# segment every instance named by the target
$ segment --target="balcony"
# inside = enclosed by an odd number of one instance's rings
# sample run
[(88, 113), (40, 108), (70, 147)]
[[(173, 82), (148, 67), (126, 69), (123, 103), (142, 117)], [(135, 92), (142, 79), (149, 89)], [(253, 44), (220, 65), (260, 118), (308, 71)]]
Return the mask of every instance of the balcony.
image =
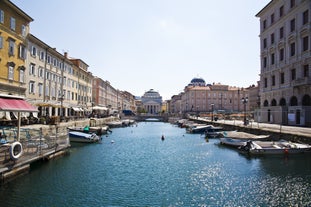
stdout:
[(305, 77), (303, 78), (299, 78), (295, 80), (293, 80), (292, 85), (293, 87), (297, 87), (311, 85), (311, 78), (309, 77)]

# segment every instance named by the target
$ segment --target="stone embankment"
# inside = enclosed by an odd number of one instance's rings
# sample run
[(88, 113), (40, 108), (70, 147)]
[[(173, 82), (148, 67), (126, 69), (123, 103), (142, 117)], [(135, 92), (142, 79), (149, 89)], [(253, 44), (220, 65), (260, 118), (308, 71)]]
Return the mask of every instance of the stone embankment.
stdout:
[[(77, 120), (73, 121), (56, 123), (52, 125), (45, 125), (41, 124), (22, 126), (20, 130), (20, 136), (18, 140), (16, 137), (16, 129), (12, 128), (2, 129), (3, 135), (5, 135), (5, 141), (0, 146), (0, 183), (9, 181), (20, 175), (27, 173), (29, 171), (31, 164), (39, 160), (49, 160), (56, 157), (65, 155), (70, 147), (70, 143), (68, 135), (68, 127), (77, 126), (75, 127), (96, 126), (101, 127), (112, 121), (119, 120), (117, 117), (109, 117), (105, 118)], [(20, 145), (18, 156), (12, 158), (13, 146)]]
[(276, 140), (283, 139), (291, 141), (306, 143), (311, 144), (311, 128), (306, 127), (290, 126), (286, 126), (277, 124), (261, 123), (255, 122), (251, 122), (247, 125), (244, 125), (244, 122), (240, 120), (224, 120), (212, 121), (208, 119), (194, 117), (190, 117), (189, 119), (196, 122), (210, 124), (223, 127), (227, 131), (235, 130), (254, 134), (259, 135), (270, 135), (271, 140)]

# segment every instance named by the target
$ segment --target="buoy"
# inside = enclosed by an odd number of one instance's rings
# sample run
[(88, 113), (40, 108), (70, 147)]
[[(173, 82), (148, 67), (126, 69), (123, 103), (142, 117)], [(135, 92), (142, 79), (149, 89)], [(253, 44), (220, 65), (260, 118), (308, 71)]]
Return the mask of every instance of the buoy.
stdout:
[(163, 141), (165, 139), (164, 135), (162, 135), (161, 140)]
[(23, 151), (22, 145), (21, 143), (16, 141), (17, 142), (13, 142), (12, 145), (11, 145), (9, 150), (10, 156), (12, 160), (16, 160), (22, 155)]

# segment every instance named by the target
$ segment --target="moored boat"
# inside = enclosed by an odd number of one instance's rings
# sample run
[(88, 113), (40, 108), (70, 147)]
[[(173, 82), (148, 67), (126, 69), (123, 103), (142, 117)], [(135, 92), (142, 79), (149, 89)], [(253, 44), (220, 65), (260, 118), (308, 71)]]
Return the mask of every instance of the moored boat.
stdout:
[(242, 152), (245, 152), (251, 155), (282, 155), (295, 154), (310, 153), (311, 151), (311, 145), (292, 142), (284, 140), (279, 140), (281, 141), (248, 141), (245, 146), (244, 146), (240, 148)]
[(222, 127), (216, 127), (212, 125), (208, 125), (211, 127), (207, 127), (205, 131), (205, 138), (218, 138), (223, 137), (223, 135), (224, 131)]
[(94, 133), (92, 134), (86, 133), (75, 131), (71, 131), (70, 130), (69, 135), (70, 142), (75, 142), (86, 143), (90, 143), (99, 142), (100, 141), (100, 137), (98, 136)]
[(108, 126), (98, 127), (92, 127), (86, 126), (84, 127), (68, 127), (68, 130), (71, 131), (75, 131), (80, 132), (87, 133), (91, 134), (94, 133), (99, 136), (104, 135), (102, 134), (107, 134), (108, 130), (109, 132), (109, 128)]
[(193, 125), (187, 128), (186, 131), (189, 133), (199, 133), (204, 134), (207, 129), (211, 127), (211, 125), (201, 124), (196, 124), (194, 125)]
[(220, 144), (221, 144), (229, 146), (238, 148), (239, 147), (245, 146), (247, 143), (247, 141), (246, 140), (238, 139), (231, 138), (227, 137), (222, 137), (224, 138), (220, 138)]

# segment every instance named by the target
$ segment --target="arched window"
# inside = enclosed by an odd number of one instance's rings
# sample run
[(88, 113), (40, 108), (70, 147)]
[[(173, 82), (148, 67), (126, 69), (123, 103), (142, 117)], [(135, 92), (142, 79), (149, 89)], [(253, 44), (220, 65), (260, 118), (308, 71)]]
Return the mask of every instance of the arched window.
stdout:
[(298, 105), (298, 101), (296, 97), (294, 95), (292, 98), (291, 96), (290, 102), (290, 106), (297, 106)]
[(281, 106), (286, 106), (286, 102), (285, 98), (281, 98), (279, 104)]
[(302, 105), (305, 106), (311, 106), (311, 97), (310, 96), (306, 94), (306, 95), (303, 96), (302, 101)]
[(277, 102), (274, 98), (271, 102), (271, 106), (276, 106), (277, 104)]
[(264, 106), (268, 106), (269, 105), (267, 100), (264, 101)]

